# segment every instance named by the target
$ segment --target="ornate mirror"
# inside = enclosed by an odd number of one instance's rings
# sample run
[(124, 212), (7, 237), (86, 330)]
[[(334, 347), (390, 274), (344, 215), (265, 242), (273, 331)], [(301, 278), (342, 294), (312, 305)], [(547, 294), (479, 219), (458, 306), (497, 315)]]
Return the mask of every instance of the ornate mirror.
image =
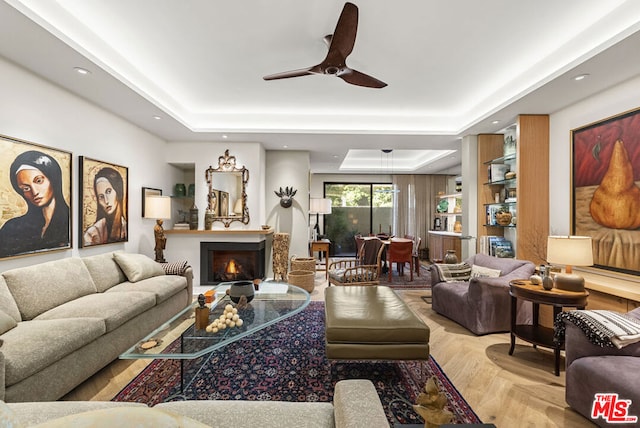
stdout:
[(205, 176), (208, 186), (207, 209), (205, 212), (205, 230), (210, 230), (213, 222), (218, 221), (224, 223), (225, 227), (229, 227), (232, 222), (237, 221), (247, 225), (250, 219), (247, 204), (246, 186), (249, 178), (249, 172), (244, 166), (240, 167), (236, 167), (236, 160), (235, 156), (230, 156), (227, 148), (224, 154), (218, 158), (218, 164), (217, 168), (209, 167), (205, 172)]

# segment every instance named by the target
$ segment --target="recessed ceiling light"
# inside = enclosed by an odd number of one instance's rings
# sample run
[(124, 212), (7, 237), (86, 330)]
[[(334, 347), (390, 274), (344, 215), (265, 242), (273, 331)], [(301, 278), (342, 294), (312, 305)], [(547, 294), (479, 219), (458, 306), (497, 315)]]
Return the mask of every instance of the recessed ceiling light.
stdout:
[(499, 120), (495, 120), (491, 122), (493, 123), (491, 124), (497, 124), (501, 122)]
[(85, 75), (91, 74), (92, 73), (88, 70), (84, 68), (80, 67), (74, 67), (74, 69), (78, 74)]
[(227, 139), (229, 137), (225, 134), (223, 134), (222, 137), (223, 139)]
[(573, 76), (573, 80), (578, 81), (582, 80), (588, 77), (590, 75), (588, 74), (581, 74), (574, 77)]
[(333, 158), (337, 159), (339, 156), (337, 155), (333, 155)]
[(283, 148), (287, 149), (289, 146), (287, 145), (283, 145)]
[(161, 117), (157, 115), (152, 116), (152, 118), (156, 120), (161, 120)]

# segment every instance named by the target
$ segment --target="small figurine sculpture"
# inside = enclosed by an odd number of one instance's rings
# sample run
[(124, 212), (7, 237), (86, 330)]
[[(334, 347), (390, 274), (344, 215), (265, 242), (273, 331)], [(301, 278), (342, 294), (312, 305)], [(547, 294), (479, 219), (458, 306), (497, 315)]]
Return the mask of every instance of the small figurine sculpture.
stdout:
[(197, 330), (205, 330), (209, 322), (209, 308), (205, 304), (205, 298), (204, 294), (199, 294), (197, 299), (199, 306), (195, 308), (195, 325)]
[(445, 394), (439, 391), (436, 384), (435, 376), (432, 376), (427, 382), (424, 388), (424, 392), (420, 393), (417, 399), (417, 403), (413, 407), (416, 412), (425, 420), (425, 428), (436, 428), (442, 425), (450, 422), (453, 418), (453, 413), (444, 409), (447, 402)]

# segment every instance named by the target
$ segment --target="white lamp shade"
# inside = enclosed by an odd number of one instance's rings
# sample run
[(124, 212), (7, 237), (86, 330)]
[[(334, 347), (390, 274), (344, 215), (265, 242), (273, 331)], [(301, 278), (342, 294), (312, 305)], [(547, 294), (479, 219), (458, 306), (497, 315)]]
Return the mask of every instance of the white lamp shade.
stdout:
[(583, 236), (549, 236), (547, 244), (547, 262), (553, 264), (576, 266), (588, 266), (593, 265), (593, 260), (592, 241), (591, 237)]
[(332, 210), (332, 206), (331, 199), (325, 198), (310, 198), (310, 205), (309, 214), (331, 214)]
[(168, 196), (147, 196), (145, 199), (145, 218), (163, 219), (167, 219), (171, 218), (171, 198)]

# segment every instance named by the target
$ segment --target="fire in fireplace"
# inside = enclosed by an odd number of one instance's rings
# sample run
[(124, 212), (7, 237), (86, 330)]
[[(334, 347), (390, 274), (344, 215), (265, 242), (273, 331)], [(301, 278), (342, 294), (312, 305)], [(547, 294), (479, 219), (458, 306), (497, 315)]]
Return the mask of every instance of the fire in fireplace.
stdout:
[(264, 279), (265, 275), (265, 241), (255, 242), (256, 243), (220, 242), (201, 242), (201, 247), (200, 252), (201, 262), (200, 283), (203, 285), (214, 285), (226, 281), (245, 280)]

